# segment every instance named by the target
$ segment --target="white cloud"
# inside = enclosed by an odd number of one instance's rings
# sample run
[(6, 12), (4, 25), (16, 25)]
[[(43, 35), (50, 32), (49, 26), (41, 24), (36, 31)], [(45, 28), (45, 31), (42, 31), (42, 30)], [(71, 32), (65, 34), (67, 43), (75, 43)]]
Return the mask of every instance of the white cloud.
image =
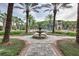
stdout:
[(59, 12), (57, 16), (57, 20), (71, 20), (69, 21), (73, 20), (71, 21), (76, 21), (77, 17), (77, 4), (72, 4), (73, 7), (68, 9), (65, 9)]

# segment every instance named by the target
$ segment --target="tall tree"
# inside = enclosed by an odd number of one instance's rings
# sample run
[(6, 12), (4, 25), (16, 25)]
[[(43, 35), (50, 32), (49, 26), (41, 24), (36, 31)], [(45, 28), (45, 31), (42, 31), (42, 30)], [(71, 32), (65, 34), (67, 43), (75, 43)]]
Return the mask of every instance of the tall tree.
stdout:
[(27, 14), (26, 15), (26, 33), (28, 33), (28, 28), (29, 16), (29, 12), (32, 11), (39, 12), (35, 9), (40, 7), (35, 7), (35, 8), (33, 7), (39, 4), (35, 3), (18, 3), (22, 6), (15, 6), (15, 8), (23, 9), (23, 13)]
[(11, 28), (12, 17), (13, 7), (14, 4), (13, 3), (9, 3), (8, 5), (7, 16), (6, 23), (4, 36), (2, 42), (2, 43), (6, 43), (9, 42), (10, 36), (9, 38), (10, 34), (9, 36)]
[(79, 43), (79, 4), (78, 2), (78, 6), (77, 11), (78, 9), (77, 14), (77, 28), (76, 33), (77, 31), (76, 36), (76, 42)]
[[(57, 12), (58, 12), (60, 8), (71, 8), (72, 6), (67, 4), (70, 4), (68, 3), (53, 3), (50, 5), (48, 4), (43, 6), (43, 7), (47, 7), (50, 8), (44, 11), (53, 11), (53, 27), (52, 31), (54, 34), (55, 30), (55, 24)], [(52, 7), (54, 8), (51, 8)]]

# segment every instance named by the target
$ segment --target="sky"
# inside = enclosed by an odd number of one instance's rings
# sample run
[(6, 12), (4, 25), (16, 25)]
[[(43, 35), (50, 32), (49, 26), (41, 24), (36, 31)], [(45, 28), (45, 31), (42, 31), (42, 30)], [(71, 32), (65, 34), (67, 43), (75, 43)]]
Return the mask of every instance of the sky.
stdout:
[[(65, 9), (60, 9), (58, 13), (57, 14), (56, 20), (60, 20), (71, 21), (76, 21), (77, 17), (77, 4), (70, 4), (74, 7), (68, 9), (64, 8)], [(47, 8), (42, 7), (44, 8), (39, 9), (39, 13), (38, 13), (31, 11), (30, 13), (36, 20), (37, 21), (41, 21), (45, 20), (46, 16), (50, 13), (48, 12), (42, 12)], [(18, 9), (14, 8), (13, 11), (13, 16), (17, 16), (22, 19), (24, 19), (25, 15), (24, 13), (23, 15), (23, 10), (22, 9)], [(5, 12), (7, 12), (7, 7), (8, 5), (4, 3), (2, 5), (0, 2), (0, 11), (4, 13)], [(17, 5), (16, 3), (15, 5)], [(41, 5), (40, 3), (39, 5)]]

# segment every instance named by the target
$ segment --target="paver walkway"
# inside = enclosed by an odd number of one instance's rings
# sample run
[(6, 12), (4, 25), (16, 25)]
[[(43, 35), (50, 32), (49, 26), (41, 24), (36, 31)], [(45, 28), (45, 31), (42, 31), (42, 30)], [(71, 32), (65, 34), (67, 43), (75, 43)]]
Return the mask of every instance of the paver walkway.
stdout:
[(33, 43), (28, 50), (26, 54), (28, 56), (50, 56), (54, 55), (51, 45), (52, 44), (42, 43), (34, 43), (36, 44)]
[(41, 40), (37, 39), (33, 39), (31, 35), (29, 36), (30, 35), (26, 36), (16, 36), (12, 37), (11, 35), (11, 38), (19, 38), (23, 40), (27, 40), (30, 44), (30, 45), (25, 54), (25, 56), (56, 56), (60, 55), (52, 44), (53, 43), (57, 40), (61, 40), (67, 38), (74, 38), (76, 37), (63, 36), (56, 36), (48, 35), (48, 38), (46, 39), (39, 39)]
[(53, 44), (56, 40), (60, 40), (66, 38), (75, 38), (73, 37), (68, 37), (64, 36), (66, 37), (58, 36), (54, 36), (48, 35), (48, 38), (46, 39), (33, 39), (32, 36), (26, 36), (22, 38), (26, 39), (30, 44), (31, 42), (31, 44), (28, 49), (25, 55), (28, 56), (56, 56), (61, 55), (56, 51), (58, 50), (54, 49), (56, 47), (52, 46), (52, 42)]

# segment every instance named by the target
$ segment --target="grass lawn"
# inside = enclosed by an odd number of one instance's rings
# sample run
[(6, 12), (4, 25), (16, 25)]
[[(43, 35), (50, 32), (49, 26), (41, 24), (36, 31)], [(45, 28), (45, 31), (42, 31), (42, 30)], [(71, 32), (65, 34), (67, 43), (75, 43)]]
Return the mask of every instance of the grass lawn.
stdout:
[(65, 56), (79, 56), (79, 44), (76, 43), (75, 40), (70, 40), (72, 39), (65, 41), (59, 41), (58, 46), (62, 52)]
[[(76, 32), (67, 32), (59, 31), (54, 32), (56, 33), (48, 32), (47, 33), (48, 35), (52, 35), (61, 36), (76, 36)], [(35, 33), (33, 32), (29, 32), (26, 34), (25, 31), (26, 30), (13, 30), (15, 31), (11, 31), (10, 34), (11, 35), (17, 35), (15, 36), (20, 35), (22, 36), (23, 35), (32, 35)], [(0, 31), (0, 35), (4, 35), (4, 32), (2, 31)]]
[[(12, 31), (11, 30), (10, 35), (17, 35), (15, 36), (22, 35), (20, 36), (25, 35), (32, 35), (34, 33), (32, 32), (28, 32), (28, 34), (26, 34), (24, 30), (15, 30), (17, 31)], [(4, 32), (2, 31), (0, 31), (0, 35), (4, 35)]]
[(49, 32), (46, 34), (51, 35), (62, 36), (76, 36), (76, 32), (67, 32), (57, 31), (54, 33)]
[[(22, 49), (23, 48), (24, 48), (25, 43), (21, 40), (13, 39), (9, 40), (15, 44), (7, 46), (0, 44), (0, 56), (15, 56), (19, 54)], [(0, 38), (0, 43), (2, 41)]]

